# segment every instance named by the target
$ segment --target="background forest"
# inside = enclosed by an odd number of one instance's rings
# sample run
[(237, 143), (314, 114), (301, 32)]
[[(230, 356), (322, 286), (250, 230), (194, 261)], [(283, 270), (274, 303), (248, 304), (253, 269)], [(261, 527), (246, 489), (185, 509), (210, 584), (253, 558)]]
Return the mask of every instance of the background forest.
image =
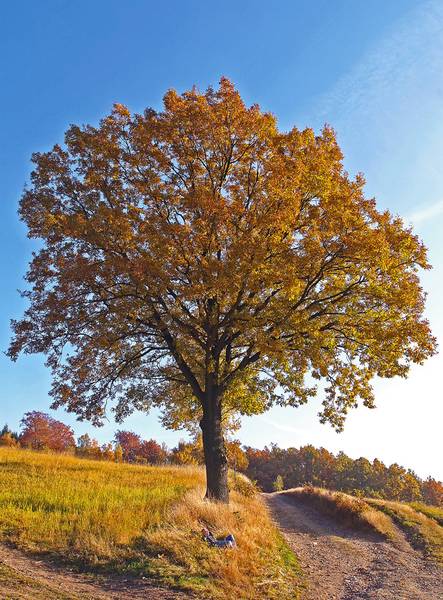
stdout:
[[(316, 448), (312, 445), (282, 449), (276, 444), (260, 449), (240, 445), (240, 440), (231, 440), (226, 443), (230, 468), (244, 473), (264, 491), (278, 491), (306, 485), (311, 485), (349, 493), (353, 495), (408, 502), (420, 501), (437, 506), (443, 506), (443, 484), (432, 477), (423, 479), (411, 470), (395, 463), (388, 466), (376, 458), (372, 462), (366, 458), (352, 459), (343, 452), (334, 454), (323, 448)], [(75, 439), (72, 428), (44, 413), (34, 411), (24, 415), (20, 433), (12, 432), (6, 424), (0, 432), (0, 446), (15, 446), (44, 451), (72, 453), (78, 456), (91, 459), (154, 465), (158, 464), (197, 465), (204, 463), (203, 449), (200, 435), (189, 442), (181, 441), (171, 449), (153, 439), (145, 440), (134, 432), (122, 430), (117, 431), (113, 441), (102, 445), (86, 434)]]

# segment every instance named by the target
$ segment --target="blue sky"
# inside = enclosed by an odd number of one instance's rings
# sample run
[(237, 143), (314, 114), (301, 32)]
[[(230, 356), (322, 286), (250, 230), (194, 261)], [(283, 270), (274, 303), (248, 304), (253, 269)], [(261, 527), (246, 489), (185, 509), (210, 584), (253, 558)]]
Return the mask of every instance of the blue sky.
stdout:
[[(368, 195), (377, 197), (379, 205), (403, 216), (406, 222), (411, 223), (427, 244), (434, 269), (422, 278), (429, 295), (427, 312), (437, 337), (441, 338), (443, 323), (440, 306), (443, 289), (443, 9), (441, 1), (407, 0), (317, 0), (217, 2), (192, 1), (163, 3), (144, 0), (113, 1), (18, 0), (0, 5), (0, 245), (0, 275), (3, 287), (0, 296), (0, 349), (8, 348), (10, 318), (20, 316), (24, 305), (16, 290), (24, 286), (22, 278), (33, 247), (17, 217), (17, 203), (30, 171), (30, 153), (43, 150), (60, 141), (69, 123), (95, 123), (119, 101), (134, 111), (160, 107), (163, 94), (171, 86), (181, 92), (195, 84), (203, 89), (225, 75), (232, 79), (248, 103), (256, 102), (276, 115), (282, 128), (312, 126), (318, 130), (326, 121), (336, 128), (349, 172), (365, 172)], [(440, 355), (413, 369), (408, 380), (376, 381), (377, 410), (359, 409), (350, 416), (344, 433), (339, 435), (316, 420), (321, 398), (300, 409), (274, 409), (265, 415), (245, 419), (239, 437), (244, 443), (260, 447), (273, 441), (285, 446), (309, 443), (349, 454), (403, 463), (424, 476), (431, 474), (443, 479), (441, 428), (443, 411), (440, 377), (443, 365)], [(17, 428), (24, 412), (35, 409), (49, 411), (48, 389), (51, 382), (42, 357), (23, 357), (15, 364), (0, 356), (0, 421)], [(183, 434), (162, 430), (155, 415), (136, 415), (129, 418), (124, 427), (173, 445)], [(73, 425), (77, 434), (89, 431), (102, 442), (112, 438), (117, 426), (111, 421), (99, 431), (59, 410), (53, 415)]]

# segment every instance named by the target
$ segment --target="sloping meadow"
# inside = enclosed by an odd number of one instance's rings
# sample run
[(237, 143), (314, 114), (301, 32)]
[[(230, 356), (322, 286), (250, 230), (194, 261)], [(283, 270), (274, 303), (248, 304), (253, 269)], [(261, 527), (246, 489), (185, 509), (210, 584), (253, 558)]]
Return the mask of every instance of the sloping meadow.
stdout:
[(442, 511), (441, 508), (422, 505), (409, 505), (397, 502), (369, 499), (368, 503), (390, 516), (395, 523), (403, 530), (407, 538), (413, 547), (424, 552), (425, 556), (437, 562), (443, 566), (443, 528), (441, 524)]
[(411, 546), (423, 552), (426, 557), (443, 565), (443, 530), (442, 523), (443, 511), (441, 507), (435, 507), (417, 503), (410, 504), (367, 498), (358, 498), (341, 492), (337, 492), (311, 486), (281, 492), (285, 495), (303, 502), (327, 515), (336, 521), (350, 528), (370, 531), (398, 545), (402, 545), (402, 537), (397, 527), (404, 533)]
[[(231, 478), (231, 502), (229, 506), (204, 501), (204, 473), (202, 469), (191, 467), (148, 467), (86, 460), (64, 455), (48, 454), (16, 449), (0, 448), (0, 540), (31, 553), (50, 556), (72, 568), (102, 573), (111, 572), (126, 573), (135, 577), (148, 577), (162, 584), (191, 591), (198, 596), (209, 598), (298, 598), (300, 573), (297, 561), (271, 522), (267, 511), (248, 479), (238, 475)], [(202, 540), (201, 527), (208, 527), (216, 535), (235, 534), (238, 548), (222, 550), (210, 547)]]

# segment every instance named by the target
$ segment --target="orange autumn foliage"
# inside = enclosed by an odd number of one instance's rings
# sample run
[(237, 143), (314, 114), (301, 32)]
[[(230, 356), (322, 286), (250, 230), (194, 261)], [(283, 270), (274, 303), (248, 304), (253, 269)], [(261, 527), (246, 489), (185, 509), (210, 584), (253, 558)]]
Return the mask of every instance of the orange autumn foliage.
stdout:
[(61, 452), (75, 449), (75, 443), (73, 430), (68, 426), (44, 413), (36, 411), (32, 411), (25, 414), (21, 422), (22, 430), (19, 440), (22, 446), (31, 448), (37, 450), (51, 450)]

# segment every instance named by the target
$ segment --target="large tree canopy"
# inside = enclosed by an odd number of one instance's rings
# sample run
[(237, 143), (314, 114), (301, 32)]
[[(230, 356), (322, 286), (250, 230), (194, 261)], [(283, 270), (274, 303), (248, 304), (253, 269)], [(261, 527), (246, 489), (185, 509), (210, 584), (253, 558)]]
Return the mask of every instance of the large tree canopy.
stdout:
[(423, 244), (399, 218), (377, 210), (374, 200), (364, 197), (362, 175), (352, 180), (343, 169), (341, 152), (332, 130), (326, 126), (319, 136), (310, 129), (279, 132), (275, 118), (255, 105), (248, 109), (231, 83), (224, 78), (217, 90), (166, 93), (162, 112), (147, 109), (143, 115), (133, 115), (121, 104), (97, 126), (70, 126), (63, 145), (32, 157), (36, 166), (19, 210), (31, 237), (43, 239), (43, 246), (33, 258), (28, 274), (30, 305), (23, 319), (13, 323), (15, 335), (8, 354), (15, 359), (20, 351), (45, 353), (53, 373), (53, 406), (63, 405), (80, 416), (100, 423), (109, 402), (120, 420), (135, 409), (148, 410), (153, 404), (165, 407), (165, 422), (171, 425), (200, 419), (208, 476), (208, 495), (227, 500), (226, 459), (220, 419), (265, 411), (273, 402), (297, 407), (315, 393), (314, 379), (327, 382), (321, 418), (341, 430), (347, 410), (361, 402), (373, 407), (372, 377), (406, 376), (411, 363), (420, 363), (435, 351), (435, 341), (423, 316), (424, 296), (417, 274), (418, 267), (429, 268)]

